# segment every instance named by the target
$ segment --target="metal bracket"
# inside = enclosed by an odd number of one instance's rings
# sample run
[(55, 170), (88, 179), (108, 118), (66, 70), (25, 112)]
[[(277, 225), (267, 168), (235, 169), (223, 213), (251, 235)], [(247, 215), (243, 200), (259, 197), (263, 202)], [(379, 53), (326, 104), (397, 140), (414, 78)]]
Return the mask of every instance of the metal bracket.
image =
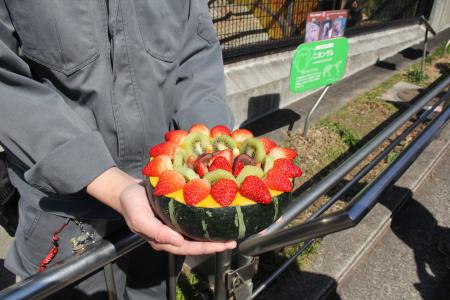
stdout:
[(253, 287), (252, 278), (256, 272), (257, 266), (257, 259), (253, 258), (250, 263), (239, 268), (235, 270), (228, 270), (225, 274), (225, 282), (227, 289), (228, 293), (233, 299), (238, 300), (246, 300), (251, 299), (252, 291)]

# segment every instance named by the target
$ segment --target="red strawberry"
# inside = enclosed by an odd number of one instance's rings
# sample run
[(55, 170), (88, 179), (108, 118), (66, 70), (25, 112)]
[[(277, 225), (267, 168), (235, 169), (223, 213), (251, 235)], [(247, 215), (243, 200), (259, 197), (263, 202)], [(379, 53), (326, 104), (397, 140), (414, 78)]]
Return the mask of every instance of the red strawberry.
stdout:
[(196, 173), (201, 177), (203, 177), (208, 171), (208, 164), (212, 157), (212, 155), (207, 153), (208, 154), (203, 154), (199, 156), (197, 160), (193, 163), (193, 168)]
[(267, 155), (272, 149), (273, 148), (277, 146), (277, 144), (269, 138), (262, 137), (258, 139), (263, 143), (264, 148)]
[(272, 198), (266, 183), (256, 176), (247, 176), (242, 183), (239, 189), (240, 194), (247, 198), (256, 202), (264, 204), (268, 204), (272, 202)]
[(279, 170), (271, 169), (267, 174), (264, 180), (268, 187), (275, 190), (284, 192), (288, 192), (292, 191), (293, 187), (293, 184), (285, 174)]
[(224, 150), (218, 151), (214, 153), (213, 154), (214, 157), (219, 156), (221, 156), (225, 158), (231, 164), (233, 160), (233, 155), (231, 150), (230, 149), (226, 149)]
[(185, 184), (183, 188), (183, 191), (184, 199), (187, 205), (192, 206), (196, 205), (198, 203), (204, 199), (209, 195), (211, 187), (209, 182), (207, 180), (203, 179), (193, 179)]
[(210, 172), (215, 170), (218, 169), (222, 169), (231, 173), (232, 172), (232, 168), (230, 163), (229, 163), (227, 159), (221, 156), (216, 156), (211, 159), (209, 169)]
[(204, 134), (208, 136), (210, 135), (210, 131), (208, 127), (203, 124), (194, 124), (189, 130), (189, 132), (199, 132)]
[(154, 195), (159, 196), (166, 195), (176, 191), (182, 189), (185, 184), (185, 179), (183, 175), (173, 170), (167, 170), (162, 173), (154, 190)]
[(161, 155), (166, 155), (170, 157), (171, 158), (173, 158), (179, 146), (176, 142), (167, 141), (156, 145), (151, 148), (149, 152), (149, 153), (151, 157), (155, 157)]
[(158, 156), (157, 156), (147, 163), (147, 165), (143, 168), (142, 173), (143, 175), (148, 176), (160, 176), (164, 170), (171, 170), (173, 169), (173, 165), (170, 157), (166, 155), (160, 155)]
[(237, 143), (241, 143), (247, 139), (253, 137), (253, 136), (252, 132), (246, 129), (238, 129), (234, 131), (233, 131), (231, 136), (234, 138)]
[(173, 130), (165, 133), (165, 137), (164, 135), (166, 141), (169, 141), (177, 143), (179, 145), (181, 145), (184, 139), (188, 134), (186, 131), (182, 130)]
[(237, 177), (244, 167), (246, 165), (241, 161), (237, 161), (234, 165), (233, 171), (233, 175), (236, 177)]
[(226, 126), (220, 125), (216, 125), (218, 126), (213, 127), (210, 132), (210, 136), (213, 138), (214, 138), (221, 135), (226, 135), (231, 136), (231, 132)]
[(277, 170), (284, 174), (288, 177), (290, 178), (299, 177), (302, 175), (302, 170), (290, 160), (283, 158), (279, 158), (281, 159), (276, 159), (273, 166), (272, 170)]
[(276, 146), (277, 147), (272, 148), (270, 152), (269, 151), (269, 155), (272, 155), (275, 159), (283, 158), (287, 159), (292, 160), (297, 156), (297, 154), (294, 150), (286, 148), (284, 148)]
[(238, 187), (235, 181), (234, 180), (224, 179), (219, 179), (212, 187), (210, 192), (212, 197), (216, 201), (222, 206), (228, 206), (233, 202), (238, 191)]

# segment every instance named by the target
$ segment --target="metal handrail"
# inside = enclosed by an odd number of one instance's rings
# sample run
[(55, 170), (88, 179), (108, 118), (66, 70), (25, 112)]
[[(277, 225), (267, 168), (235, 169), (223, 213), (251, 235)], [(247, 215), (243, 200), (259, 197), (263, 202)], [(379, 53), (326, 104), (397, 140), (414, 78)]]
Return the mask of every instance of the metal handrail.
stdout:
[[(414, 160), (432, 139), (443, 125), (447, 122), (450, 116), (450, 110), (448, 106), (407, 149), (395, 160), (393, 164), (367, 187), (342, 211), (321, 217), (291, 228), (282, 230), (289, 222), (322, 195), (328, 191), (374, 150), (386, 139), (402, 126), (426, 104), (450, 84), (450, 75), (439, 83), (396, 119), (387, 127), (324, 179), (309, 190), (298, 196), (302, 199), (295, 204), (273, 225), (263, 234), (255, 235), (241, 243), (238, 250), (247, 255), (253, 255), (264, 252), (290, 244), (321, 236), (354, 226), (370, 211), (379, 195), (383, 191), (399, 177)], [(137, 247), (145, 243), (143, 239), (136, 235), (127, 231), (96, 245), (84, 253), (71, 257), (64, 262), (50, 268), (44, 272), (32, 276), (12, 286), (0, 291), (0, 299), (42, 299), (103, 267)], [(230, 252), (221, 254), (222, 259), (216, 262), (216, 280), (223, 281), (224, 270), (228, 269), (231, 256)], [(222, 299), (227, 292), (222, 281), (218, 283), (216, 291), (221, 294), (215, 299)], [(448, 92), (444, 98), (448, 98)]]
[[(245, 255), (253, 256), (310, 239), (322, 236), (356, 226), (375, 204), (380, 194), (391, 184), (403, 174), (410, 165), (432, 139), (446, 123), (450, 117), (450, 105), (430, 124), (408, 148), (403, 151), (395, 161), (372, 182), (359, 193), (347, 206), (345, 210), (329, 214), (325, 216), (312, 219), (304, 223), (282, 230), (268, 234), (261, 235), (255, 238), (244, 241), (239, 247), (239, 252)], [(441, 99), (444, 100), (450, 96), (450, 91)]]
[(0, 299), (16, 300), (23, 299), (31, 300), (34, 299), (42, 299), (96, 271), (136, 248), (146, 242), (141, 237), (128, 231), (125, 231), (107, 240), (103, 240), (99, 243), (94, 244), (92, 248), (81, 254), (72, 256), (62, 263), (53, 266), (42, 273), (38, 273), (27, 278), (20, 282), (0, 291)]

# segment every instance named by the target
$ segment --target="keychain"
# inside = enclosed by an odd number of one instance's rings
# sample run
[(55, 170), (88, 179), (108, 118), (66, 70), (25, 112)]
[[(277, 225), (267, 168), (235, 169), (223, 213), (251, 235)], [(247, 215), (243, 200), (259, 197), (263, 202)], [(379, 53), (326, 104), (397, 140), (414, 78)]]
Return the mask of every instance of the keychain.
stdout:
[(92, 244), (95, 243), (95, 232), (93, 231), (87, 231), (85, 230), (82, 222), (74, 219), (74, 223), (80, 228), (80, 235), (76, 237), (71, 238), (69, 241), (72, 245), (72, 252), (77, 253), (81, 253), (85, 251), (86, 247), (87, 246)]

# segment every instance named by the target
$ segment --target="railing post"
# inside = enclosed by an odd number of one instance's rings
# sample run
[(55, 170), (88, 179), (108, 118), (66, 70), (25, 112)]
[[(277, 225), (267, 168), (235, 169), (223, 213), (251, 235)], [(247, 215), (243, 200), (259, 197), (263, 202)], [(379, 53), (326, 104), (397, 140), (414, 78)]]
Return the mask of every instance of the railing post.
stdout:
[(214, 300), (226, 300), (228, 295), (225, 279), (225, 275), (226, 271), (230, 269), (231, 259), (231, 250), (226, 250), (215, 255), (215, 279), (214, 296)]
[(111, 263), (110, 263), (104, 266), (104, 273), (106, 285), (108, 293), (108, 296), (109, 300), (117, 300), (117, 290), (115, 285), (114, 276)]

